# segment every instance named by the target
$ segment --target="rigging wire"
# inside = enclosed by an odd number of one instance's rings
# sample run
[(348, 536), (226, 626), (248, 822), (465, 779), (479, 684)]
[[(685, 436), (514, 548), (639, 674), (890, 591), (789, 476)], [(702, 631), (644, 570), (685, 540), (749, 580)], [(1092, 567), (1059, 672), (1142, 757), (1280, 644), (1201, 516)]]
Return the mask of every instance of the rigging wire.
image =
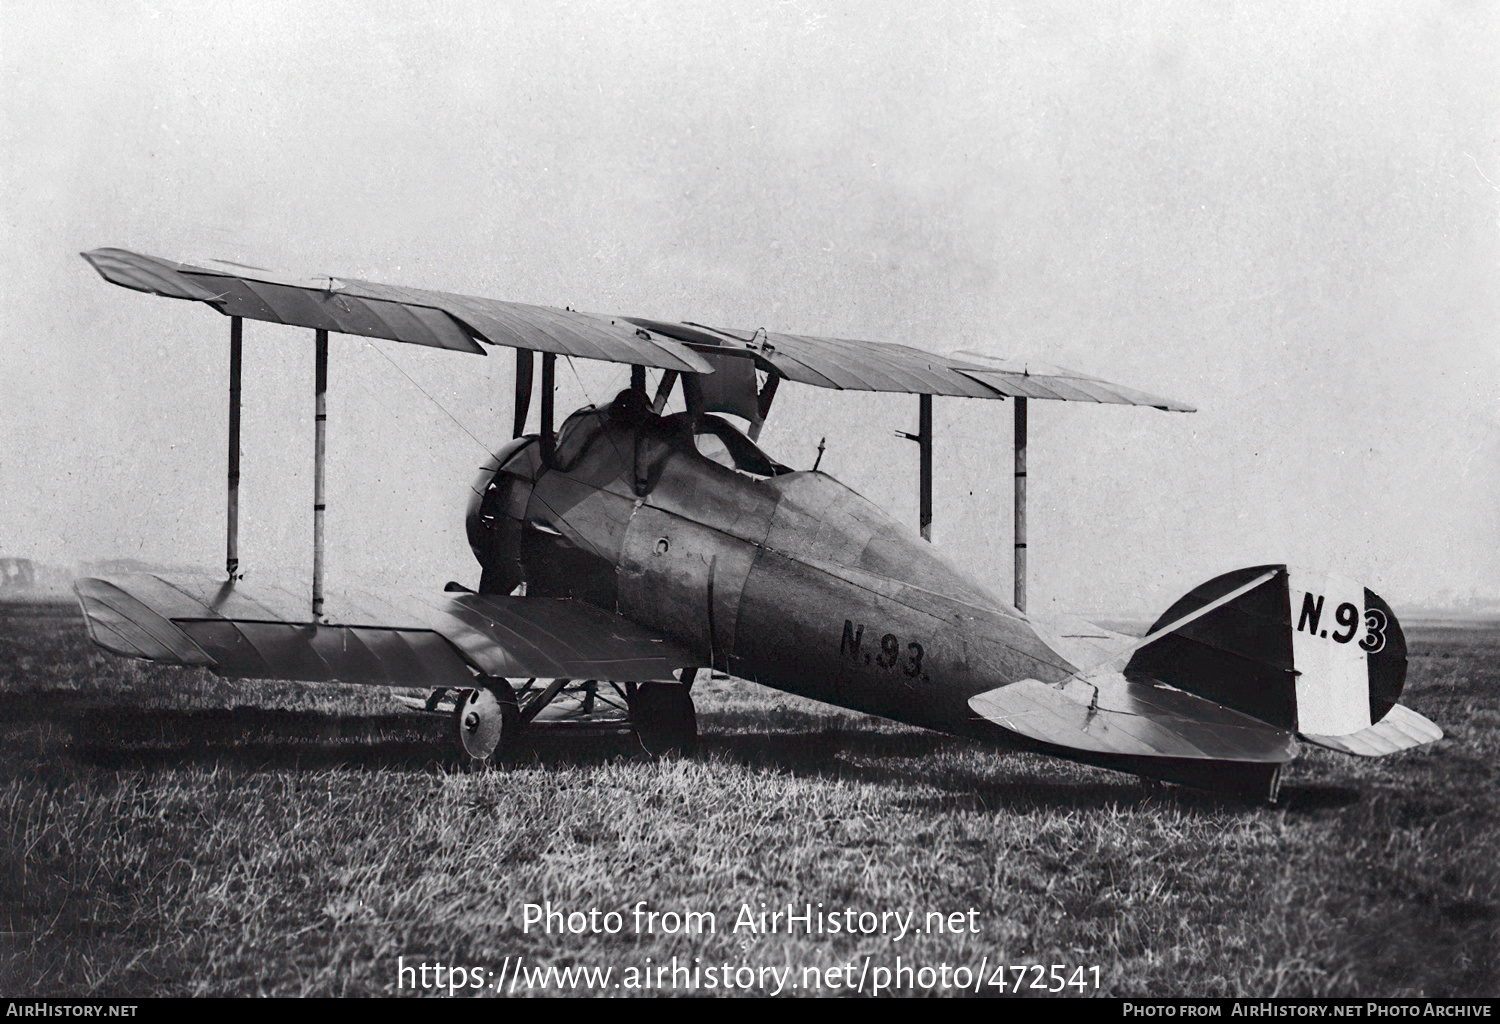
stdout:
[[(587, 387), (584, 383), (576, 368), (572, 356), (565, 356), (569, 367), (575, 378), (587, 402), (597, 408)], [(608, 439), (611, 447), (615, 449), (617, 456), (624, 462), (627, 456), (611, 433), (606, 430), (605, 435)], [(632, 453), (629, 460), (634, 464), (634, 454)]]
[(583, 394), (586, 401), (591, 405), (595, 404), (589, 391), (578, 372), (572, 356), (570, 355), (563, 356), (567, 361), (570, 370), (573, 374)]
[(367, 340), (364, 347), (377, 353), (406, 378), (411, 384), (456, 425), (471, 439), (488, 454), (494, 454), (491, 448), (464, 425), (459, 419), (434, 397), (413, 378), (382, 349)]

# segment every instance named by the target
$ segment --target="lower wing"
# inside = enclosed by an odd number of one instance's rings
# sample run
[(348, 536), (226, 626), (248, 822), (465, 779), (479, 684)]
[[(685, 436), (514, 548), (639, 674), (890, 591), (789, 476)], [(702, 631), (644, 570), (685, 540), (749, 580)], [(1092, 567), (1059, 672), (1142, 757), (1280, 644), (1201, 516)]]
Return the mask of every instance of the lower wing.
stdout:
[(275, 585), (220, 581), (206, 574), (140, 574), (82, 579), (75, 586), (92, 640), (113, 653), (167, 664), (205, 667), (224, 676), (305, 681), (333, 681), (399, 686), (470, 686), (476, 675), (640, 681), (669, 678), (673, 669), (694, 666), (698, 661), (673, 643), (620, 617), (578, 601), (471, 594), (445, 594), (430, 600), (401, 595), (368, 593), (344, 595), (334, 606), (342, 610), (340, 622), (314, 622), (303, 594)]

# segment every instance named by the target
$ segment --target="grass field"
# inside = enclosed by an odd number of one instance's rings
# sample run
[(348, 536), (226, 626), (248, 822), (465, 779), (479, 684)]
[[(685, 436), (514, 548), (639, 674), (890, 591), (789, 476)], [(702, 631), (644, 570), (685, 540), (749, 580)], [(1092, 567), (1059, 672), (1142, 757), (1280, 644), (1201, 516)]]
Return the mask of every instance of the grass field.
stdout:
[[(71, 605), (6, 604), (0, 617), (0, 995), (379, 994), (396, 992), (398, 958), (495, 969), (522, 955), (527, 965), (638, 967), (650, 960), (793, 968), (859, 965), (1032, 964), (1099, 967), (1100, 992), (1117, 995), (1497, 995), (1500, 987), (1500, 628), (1409, 628), (1412, 660), (1404, 701), (1443, 725), (1449, 737), (1433, 747), (1371, 762), (1309, 749), (1293, 766), (1275, 808), (1230, 801), (1042, 758), (1004, 753), (728, 681), (696, 686), (704, 749), (692, 759), (646, 760), (627, 739), (537, 739), (504, 770), (470, 775), (453, 761), (447, 721), (403, 711), (379, 689), (236, 682), (114, 659), (91, 646)], [(741, 904), (869, 910), (975, 912), (979, 934), (757, 936), (731, 930)], [(522, 904), (547, 900), (569, 910), (690, 909), (718, 915), (713, 935), (632, 934), (575, 936), (522, 931)]]

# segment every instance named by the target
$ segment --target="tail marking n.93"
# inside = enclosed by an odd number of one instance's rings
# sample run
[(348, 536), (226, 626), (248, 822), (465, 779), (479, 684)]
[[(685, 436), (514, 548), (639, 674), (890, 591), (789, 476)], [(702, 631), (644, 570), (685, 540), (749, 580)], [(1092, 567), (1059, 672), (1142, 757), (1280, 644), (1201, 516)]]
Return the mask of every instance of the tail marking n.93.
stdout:
[[(1304, 592), (1297, 628), (1297, 632), (1307, 632), (1321, 639), (1330, 639), (1341, 644), (1348, 644), (1359, 631), (1360, 609), (1350, 601), (1341, 602), (1334, 611), (1334, 621), (1344, 629), (1330, 633), (1328, 629), (1319, 629), (1325, 599), (1324, 595)], [(1364, 615), (1365, 636), (1359, 641), (1359, 647), (1369, 654), (1376, 654), (1384, 649), (1387, 618), (1379, 608), (1366, 608)]]

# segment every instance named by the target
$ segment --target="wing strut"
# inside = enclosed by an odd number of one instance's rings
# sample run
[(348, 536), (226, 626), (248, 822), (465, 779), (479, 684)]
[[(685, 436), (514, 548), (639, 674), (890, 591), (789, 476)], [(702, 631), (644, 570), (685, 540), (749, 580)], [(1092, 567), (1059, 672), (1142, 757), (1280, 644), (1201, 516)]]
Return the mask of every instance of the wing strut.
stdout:
[(238, 504), (240, 473), (241, 368), (242, 364), (242, 318), (234, 315), (231, 319), (230, 346), (228, 444), (226, 567), (227, 578), (232, 581), (236, 578), (239, 564), (238, 551)]
[(919, 515), (920, 533), (924, 540), (931, 541), (932, 507), (932, 465), (933, 443), (932, 418), (932, 394), (919, 394), (919, 429), (917, 434), (897, 430), (897, 436), (917, 442), (920, 448), (919, 465)]
[(542, 361), (542, 397), (540, 430), (542, 462), (548, 467), (552, 466), (555, 447), (554, 422), (555, 418), (554, 389), (556, 354), (544, 351)]
[(325, 485), (327, 408), (326, 399), (328, 368), (328, 331), (319, 329), (315, 333), (315, 441), (313, 573), (312, 586), (312, 614), (315, 622), (322, 620), (324, 597), (324, 535), (326, 502)]
[(1027, 438), (1027, 398), (1015, 396), (1014, 430), (1014, 606), (1021, 611), (1025, 611), (1026, 595), (1027, 542), (1026, 525), (1026, 497), (1027, 475), (1026, 460)]
[[(1027, 562), (1026, 503), (1027, 398), (1016, 396), (1015, 401), (1014, 426), (1014, 604), (1018, 610), (1025, 611)], [(933, 450), (932, 395), (923, 393), (919, 397), (919, 431), (915, 434), (898, 430), (897, 435), (918, 443), (920, 447), (919, 492), (919, 517), (921, 536), (931, 542), (932, 506), (932, 458)]]
[(933, 438), (932, 415), (933, 397), (929, 394), (920, 394), (919, 399), (919, 439), (920, 454), (919, 477), (919, 518), (921, 535), (924, 540), (931, 541), (932, 505), (932, 474)]
[(524, 433), (529, 411), (533, 380), (533, 350), (516, 348), (516, 357), (514, 417), (513, 438), (520, 438)]

